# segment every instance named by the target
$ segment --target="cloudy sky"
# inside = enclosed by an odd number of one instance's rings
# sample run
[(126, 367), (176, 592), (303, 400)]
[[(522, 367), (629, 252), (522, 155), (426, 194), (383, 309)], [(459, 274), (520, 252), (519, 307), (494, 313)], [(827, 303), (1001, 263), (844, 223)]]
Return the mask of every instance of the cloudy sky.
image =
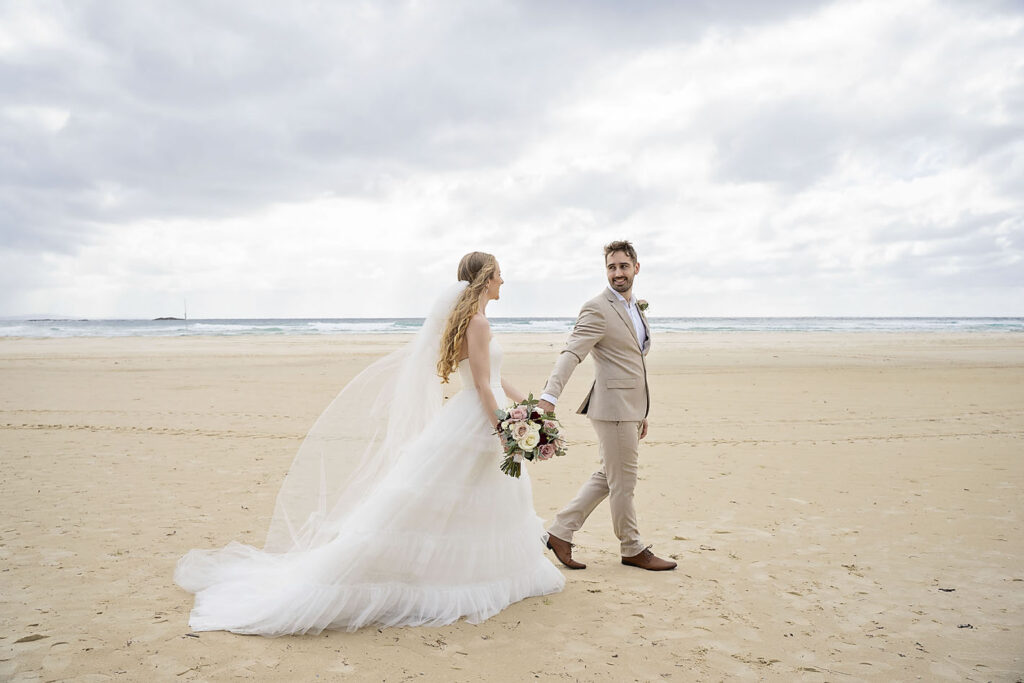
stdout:
[(487, 250), (498, 255), (507, 284), (490, 314), (570, 316), (603, 285), (601, 246), (612, 239), (633, 239), (641, 259), (635, 292), (651, 301), (653, 315), (1024, 315), (1024, 2), (883, 0), (821, 2), (504, 0), (361, 2), (0, 0), (0, 313), (146, 318), (180, 313), (185, 298), (192, 317), (417, 316), (466, 250)]

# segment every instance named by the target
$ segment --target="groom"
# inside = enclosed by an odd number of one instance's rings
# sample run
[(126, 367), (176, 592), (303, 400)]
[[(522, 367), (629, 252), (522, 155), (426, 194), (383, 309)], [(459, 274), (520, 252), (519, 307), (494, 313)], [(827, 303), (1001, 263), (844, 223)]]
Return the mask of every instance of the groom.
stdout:
[(632, 295), (633, 280), (639, 269), (635, 249), (629, 241), (616, 241), (604, 246), (605, 264), (609, 288), (583, 305), (575, 326), (543, 390), (539, 407), (546, 411), (552, 410), (571, 374), (588, 353), (592, 353), (595, 361), (595, 382), (578, 412), (589, 417), (598, 436), (602, 467), (585, 482), (574, 499), (559, 512), (549, 530), (548, 546), (565, 566), (571, 569), (585, 569), (586, 565), (572, 559), (572, 537), (600, 502), (609, 497), (614, 530), (620, 541), (623, 564), (653, 571), (672, 570), (677, 564), (655, 556), (640, 540), (633, 500), (637, 480), (639, 440), (647, 436), (649, 397), (645, 360), (650, 347), (650, 331), (642, 309)]

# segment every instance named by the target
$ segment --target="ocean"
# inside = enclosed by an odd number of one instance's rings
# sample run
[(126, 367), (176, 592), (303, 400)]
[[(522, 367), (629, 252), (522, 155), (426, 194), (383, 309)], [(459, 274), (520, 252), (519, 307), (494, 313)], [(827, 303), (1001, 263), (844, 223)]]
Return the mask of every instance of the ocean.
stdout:
[[(71, 337), (160, 337), (183, 336), (287, 335), (392, 334), (415, 332), (422, 324), (422, 318), (384, 318), (362, 319), (326, 318), (284, 318), (278, 319), (120, 320), (0, 320), (0, 337), (58, 338)], [(648, 319), (654, 333), (673, 332), (699, 333), (718, 332), (858, 333), (943, 332), (972, 333), (997, 332), (1024, 332), (1024, 317), (744, 317), (653, 317)], [(574, 318), (490, 318), (495, 333), (567, 333), (572, 327)]]

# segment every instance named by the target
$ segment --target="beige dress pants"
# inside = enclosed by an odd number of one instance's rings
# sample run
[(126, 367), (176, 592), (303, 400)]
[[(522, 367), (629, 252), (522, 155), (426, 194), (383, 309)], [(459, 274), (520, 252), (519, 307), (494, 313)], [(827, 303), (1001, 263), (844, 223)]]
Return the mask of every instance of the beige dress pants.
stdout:
[(592, 475), (583, 485), (574, 499), (559, 512), (548, 531), (553, 536), (571, 542), (575, 531), (579, 530), (598, 504), (608, 496), (614, 532), (620, 540), (621, 556), (632, 557), (643, 551), (645, 547), (640, 538), (634, 504), (634, 491), (638, 476), (638, 461), (639, 439), (642, 422), (591, 420), (598, 437), (600, 454), (603, 467)]

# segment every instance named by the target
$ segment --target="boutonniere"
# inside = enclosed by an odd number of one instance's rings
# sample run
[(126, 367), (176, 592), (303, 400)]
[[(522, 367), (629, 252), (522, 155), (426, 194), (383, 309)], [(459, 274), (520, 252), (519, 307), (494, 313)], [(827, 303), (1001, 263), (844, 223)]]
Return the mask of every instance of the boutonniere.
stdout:
[(642, 312), (646, 312), (649, 306), (649, 304), (646, 300), (642, 299), (638, 299), (637, 303), (638, 309)]

